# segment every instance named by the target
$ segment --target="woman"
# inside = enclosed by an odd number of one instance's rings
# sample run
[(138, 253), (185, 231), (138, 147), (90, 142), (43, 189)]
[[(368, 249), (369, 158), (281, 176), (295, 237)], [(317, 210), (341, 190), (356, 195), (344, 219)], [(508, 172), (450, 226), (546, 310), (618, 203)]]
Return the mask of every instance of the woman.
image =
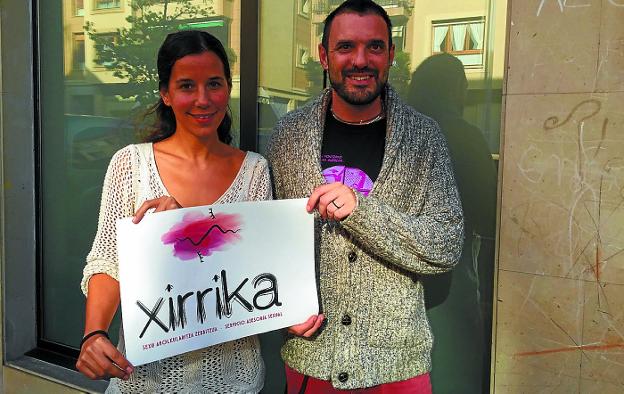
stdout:
[(88, 258), (81, 287), (87, 297), (85, 333), (76, 367), (92, 380), (112, 376), (107, 392), (169, 392), (244, 393), (260, 391), (265, 375), (257, 337), (250, 337), (210, 347), (134, 368), (124, 357), (123, 336), (121, 332), (119, 351), (109, 342), (106, 331), (120, 302), (115, 223), (117, 219), (134, 215), (134, 223), (139, 222), (148, 209), (159, 211), (176, 208), (242, 201), (271, 199), (271, 191), (266, 159), (252, 152), (245, 153), (228, 145), (231, 140), (229, 132), (231, 120), (228, 114), (228, 102), (232, 85), (229, 64), (225, 50), (219, 41), (207, 32), (183, 31), (168, 36), (158, 52), (158, 68), (160, 99), (154, 108), (157, 118), (156, 130), (148, 139), (148, 143), (126, 146), (113, 156), (105, 178), (97, 235)]

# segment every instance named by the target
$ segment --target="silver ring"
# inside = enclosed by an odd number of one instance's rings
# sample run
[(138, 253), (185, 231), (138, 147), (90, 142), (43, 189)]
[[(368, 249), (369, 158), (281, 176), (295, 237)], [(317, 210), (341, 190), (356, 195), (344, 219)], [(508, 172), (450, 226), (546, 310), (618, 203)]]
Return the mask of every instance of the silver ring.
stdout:
[(342, 208), (342, 206), (338, 206), (335, 201), (336, 200), (332, 200), (331, 203), (338, 209)]

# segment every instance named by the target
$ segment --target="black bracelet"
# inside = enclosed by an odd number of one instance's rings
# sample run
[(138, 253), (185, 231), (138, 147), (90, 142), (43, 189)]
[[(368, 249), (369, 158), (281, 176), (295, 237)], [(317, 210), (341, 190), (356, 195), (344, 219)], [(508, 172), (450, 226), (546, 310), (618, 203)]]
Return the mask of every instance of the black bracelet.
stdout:
[(85, 335), (82, 339), (80, 345), (80, 350), (84, 344), (87, 340), (93, 336), (98, 335), (98, 334), (101, 335), (105, 336), (106, 338), (110, 340), (108, 333), (104, 330), (95, 330)]

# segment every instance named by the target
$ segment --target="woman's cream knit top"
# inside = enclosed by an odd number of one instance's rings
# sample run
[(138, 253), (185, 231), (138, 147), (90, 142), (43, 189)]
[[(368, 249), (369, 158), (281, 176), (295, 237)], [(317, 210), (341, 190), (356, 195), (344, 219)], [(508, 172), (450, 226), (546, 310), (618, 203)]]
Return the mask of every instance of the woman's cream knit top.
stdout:
[[(168, 358), (137, 367), (128, 381), (112, 379), (106, 393), (257, 393), (262, 389), (264, 378), (264, 366), (260, 353), (259, 341), (256, 336), (252, 336)], [(159, 175), (154, 159), (152, 143), (130, 145), (118, 151), (111, 160), (104, 181), (97, 233), (84, 270), (81, 286), (83, 292), (87, 295), (89, 278), (94, 274), (105, 273), (118, 281), (118, 269), (116, 235), (116, 219), (133, 216), (136, 209), (145, 201), (169, 194)], [(248, 152), (234, 181), (215, 204), (272, 199), (267, 161), (261, 156), (252, 152)], [(123, 332), (120, 332), (119, 349), (124, 352)]]

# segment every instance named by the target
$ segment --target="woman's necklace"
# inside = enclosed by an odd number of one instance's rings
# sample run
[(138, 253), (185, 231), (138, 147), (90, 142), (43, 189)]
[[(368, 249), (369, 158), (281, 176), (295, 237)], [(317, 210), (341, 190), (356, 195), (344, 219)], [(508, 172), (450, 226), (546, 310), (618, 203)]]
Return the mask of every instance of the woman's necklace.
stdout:
[(330, 110), (334, 118), (338, 121), (345, 124), (358, 126), (367, 125), (378, 121), (385, 118), (385, 106), (382, 101), (382, 107), (380, 113), (370, 119), (366, 119), (358, 121), (348, 121), (343, 119), (336, 115), (332, 108), (330, 106)]

